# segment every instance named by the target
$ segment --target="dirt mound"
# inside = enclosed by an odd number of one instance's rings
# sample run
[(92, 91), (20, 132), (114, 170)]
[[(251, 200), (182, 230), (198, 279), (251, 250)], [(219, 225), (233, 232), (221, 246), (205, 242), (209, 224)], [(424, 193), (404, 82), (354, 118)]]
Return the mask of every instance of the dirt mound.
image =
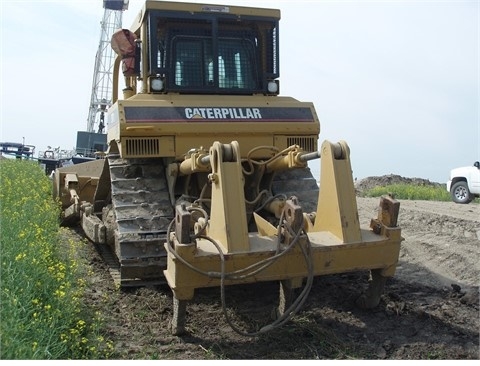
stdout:
[(363, 196), (363, 193), (373, 188), (378, 186), (382, 187), (390, 185), (399, 184), (403, 184), (423, 186), (428, 186), (439, 187), (444, 186), (444, 184), (433, 182), (427, 179), (419, 178), (406, 178), (399, 175), (389, 174), (390, 175), (377, 176), (373, 176), (364, 178), (355, 182), (355, 188), (358, 196)]

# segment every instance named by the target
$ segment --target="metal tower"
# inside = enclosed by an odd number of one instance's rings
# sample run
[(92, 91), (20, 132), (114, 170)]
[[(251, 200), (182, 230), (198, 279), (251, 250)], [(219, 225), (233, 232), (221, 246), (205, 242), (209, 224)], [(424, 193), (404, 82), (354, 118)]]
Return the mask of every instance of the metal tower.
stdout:
[(122, 27), (122, 14), (128, 7), (129, 0), (103, 0), (104, 14), (101, 23), (101, 33), (99, 46), (96, 54), (90, 105), (87, 124), (87, 132), (92, 132), (103, 133), (104, 127), (104, 112), (112, 105), (112, 90), (113, 84), (112, 77), (114, 60), (116, 56), (110, 45), (111, 38), (114, 32)]

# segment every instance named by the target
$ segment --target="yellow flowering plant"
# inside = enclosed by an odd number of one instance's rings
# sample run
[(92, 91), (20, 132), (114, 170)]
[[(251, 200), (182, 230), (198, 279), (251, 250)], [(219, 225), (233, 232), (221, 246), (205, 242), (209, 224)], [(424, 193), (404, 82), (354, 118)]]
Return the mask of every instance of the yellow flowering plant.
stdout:
[(31, 161), (11, 159), (2, 159), (0, 163), (0, 238), (1, 290), (0, 327), (1, 335), (0, 353), (1, 359), (77, 359), (108, 358), (112, 351), (112, 344), (103, 338), (99, 343), (100, 326), (98, 317), (87, 315), (93, 312), (86, 308), (82, 299), (87, 283), (83, 278), (88, 269), (80, 263), (75, 254), (79, 246), (87, 243), (64, 239), (59, 223), (59, 204), (52, 199), (52, 183), (36, 163)]

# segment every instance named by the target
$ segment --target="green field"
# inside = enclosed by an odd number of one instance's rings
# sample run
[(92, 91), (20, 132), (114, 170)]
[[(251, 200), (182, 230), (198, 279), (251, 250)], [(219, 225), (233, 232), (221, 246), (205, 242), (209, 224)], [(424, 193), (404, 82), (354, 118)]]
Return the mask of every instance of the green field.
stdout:
[(86, 243), (62, 240), (62, 230), (59, 226), (59, 206), (51, 197), (51, 182), (37, 164), (31, 161), (8, 159), (1, 159), (0, 164), (0, 173), (1, 303), (1, 347), (1, 359), (82, 359), (108, 358), (113, 347), (100, 333), (101, 322), (96, 313), (91, 314), (82, 302), (88, 273), (88, 268), (77, 259), (76, 252), (79, 246)]

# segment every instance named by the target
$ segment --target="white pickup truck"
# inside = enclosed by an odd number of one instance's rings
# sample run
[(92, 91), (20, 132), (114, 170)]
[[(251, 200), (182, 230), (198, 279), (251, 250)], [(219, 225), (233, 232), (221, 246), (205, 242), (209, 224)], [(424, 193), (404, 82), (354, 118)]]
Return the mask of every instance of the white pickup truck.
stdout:
[(451, 194), (453, 201), (457, 203), (467, 204), (477, 197), (480, 197), (480, 162), (476, 161), (473, 166), (463, 167), (452, 169), (450, 172), (450, 178), (447, 182), (446, 187), (447, 191)]

